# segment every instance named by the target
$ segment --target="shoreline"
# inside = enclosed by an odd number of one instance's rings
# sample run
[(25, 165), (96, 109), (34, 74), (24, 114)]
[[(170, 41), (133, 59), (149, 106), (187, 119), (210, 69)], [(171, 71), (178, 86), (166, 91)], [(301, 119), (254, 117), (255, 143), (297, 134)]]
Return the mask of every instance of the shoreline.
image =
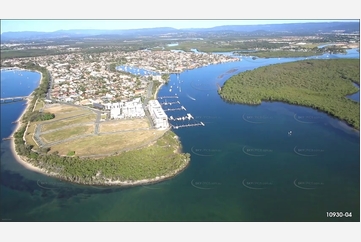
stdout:
[[(179, 174), (189, 166), (190, 160), (187, 161), (177, 169), (170, 173), (158, 177), (133, 181), (127, 181), (129, 180), (124, 181), (107, 179), (107, 181), (100, 182), (86, 183), (70, 181), (62, 178), (56, 173), (50, 172), (46, 170), (33, 165), (29, 162), (27, 162), (27, 157), (22, 156), (18, 154), (15, 148), (15, 140), (13, 137), (10, 142), (10, 148), (13, 155), (16, 161), (26, 169), (48, 176), (56, 178), (63, 181), (72, 183), (77, 184), (95, 186), (119, 186), (123, 187), (128, 186), (144, 185), (148, 185), (161, 182), (169, 179)], [(12, 135), (13, 136), (20, 128), (24, 124), (19, 122), (16, 127)], [(28, 104), (27, 107), (23, 112), (20, 117), (21, 118), (26, 112), (29, 108)]]
[[(27, 169), (33, 171), (44, 174), (47, 174), (46, 171), (31, 164), (31, 163), (24, 161), (25, 157), (23, 157), (17, 153), (15, 146), (15, 140), (14, 135), (21, 127), (21, 126), (25, 124), (21, 121), (19, 121), (16, 125), (16, 127), (13, 132), (12, 131), (11, 137), (13, 137), (11, 140), (10, 147), (12, 153), (17, 162)], [(21, 120), (24, 114), (29, 110), (30, 106), (28, 103), (20, 116), (18, 120)]]
[(153, 98), (156, 99), (157, 99), (157, 96), (160, 89), (164, 84), (163, 81), (158, 87), (155, 92)]
[[(11, 142), (10, 147), (12, 153), (17, 162), (27, 169), (33, 171), (44, 174), (47, 174), (45, 170), (35, 166), (30, 163), (25, 161), (25, 157), (20, 156), (17, 152), (15, 146), (15, 142), (14, 135), (21, 127), (21, 126), (25, 124), (21, 121), (24, 115), (24, 114), (28, 112), (30, 107), (30, 103), (34, 97), (33, 98), (33, 94), (35, 90), (33, 90), (28, 96), (30, 97), (29, 98), (26, 103), (26, 107), (18, 118), (19, 122), (17, 122), (16, 127), (10, 136), (13, 137), (10, 142)], [(31, 71), (36, 72), (40, 74), (39, 87), (42, 81), (43, 77), (43, 76), (41, 72), (36, 70), (28, 70), (14, 67), (16, 68), (13, 69)]]

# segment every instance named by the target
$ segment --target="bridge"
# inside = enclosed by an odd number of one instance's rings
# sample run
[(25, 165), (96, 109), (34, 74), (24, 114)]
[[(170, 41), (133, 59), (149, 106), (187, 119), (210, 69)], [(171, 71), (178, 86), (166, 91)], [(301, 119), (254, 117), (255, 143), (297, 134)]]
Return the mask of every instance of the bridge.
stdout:
[(20, 68), (16, 67), (3, 67), (2, 66), (1, 71), (16, 70), (20, 70)]
[(3, 104), (10, 103), (20, 101), (26, 100), (29, 97), (27, 96), (18, 96), (16, 97), (11, 97), (1, 98), (0, 100), (2, 105)]

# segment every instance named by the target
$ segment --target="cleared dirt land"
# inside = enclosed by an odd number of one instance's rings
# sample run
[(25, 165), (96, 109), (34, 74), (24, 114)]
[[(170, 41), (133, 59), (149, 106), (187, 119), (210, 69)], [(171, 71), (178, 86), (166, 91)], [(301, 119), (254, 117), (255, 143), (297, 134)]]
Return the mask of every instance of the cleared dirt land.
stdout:
[(81, 156), (100, 155), (110, 155), (116, 152), (120, 152), (124, 150), (136, 149), (141, 146), (146, 145), (150, 143), (163, 135), (166, 131), (150, 130), (146, 130), (142, 131), (138, 131), (124, 132), (114, 134), (100, 135), (89, 137), (67, 142), (52, 146), (51, 151), (58, 151), (60, 155), (66, 155), (71, 151), (75, 151), (75, 155)]
[(124, 120), (119, 120), (103, 122), (99, 125), (100, 130), (100, 133), (112, 132), (128, 130), (135, 129), (139, 129), (148, 128), (149, 126), (148, 120), (144, 118), (140, 119)]
[(44, 146), (48, 143), (56, 143), (51, 147), (51, 152), (59, 151), (59, 155), (67, 155), (75, 152), (75, 156), (110, 155), (127, 150), (137, 149), (148, 145), (162, 136), (166, 131), (161, 131), (152, 129), (146, 130), (151, 127), (147, 118), (137, 119), (117, 120), (105, 121), (99, 123), (99, 134), (95, 133), (96, 129), (95, 123), (96, 121), (96, 113), (92, 111), (80, 107), (76, 107), (64, 104), (47, 104), (43, 112), (55, 113), (55, 118), (47, 121), (38, 122), (30, 124), (26, 137), (27, 143), (35, 145), (32, 135), (35, 131), (35, 124), (40, 125), (39, 139), (42, 140)]
[(95, 114), (90, 110), (88, 110), (84, 108), (72, 106), (61, 104), (48, 104), (43, 108), (44, 112), (49, 112), (55, 114), (55, 119), (51, 120), (52, 121), (70, 117), (73, 117), (78, 115), (91, 114)]
[(40, 135), (40, 136), (45, 142), (49, 143), (61, 140), (67, 139), (72, 137), (77, 136), (94, 133), (94, 125), (90, 124), (87, 125), (84, 125), (71, 127), (63, 129), (58, 130)]
[(62, 128), (66, 126), (67, 126), (90, 123), (93, 122), (94, 124), (96, 117), (96, 115), (94, 114), (90, 114), (88, 115), (76, 116), (67, 118), (67, 119), (58, 120), (54, 119), (50, 121), (44, 122), (42, 122), (42, 127), (41, 131), (44, 132), (49, 131), (55, 129)]

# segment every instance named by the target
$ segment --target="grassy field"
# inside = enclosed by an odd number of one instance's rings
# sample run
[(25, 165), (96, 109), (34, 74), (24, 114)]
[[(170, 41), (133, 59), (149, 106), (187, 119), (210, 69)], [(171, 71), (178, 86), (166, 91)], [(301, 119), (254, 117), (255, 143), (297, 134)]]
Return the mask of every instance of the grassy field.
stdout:
[(81, 126), (77, 126), (59, 130), (41, 135), (40, 137), (46, 142), (48, 143), (58, 141), (72, 137), (82, 135), (94, 133), (94, 125), (85, 125)]
[(43, 122), (42, 128), (41, 131), (43, 132), (48, 131), (66, 126), (83, 123), (95, 122), (96, 116), (95, 114), (91, 114), (89, 115), (77, 117), (79, 116), (77, 116), (67, 119), (55, 121), (57, 120), (53, 119), (52, 120), (47, 122)]
[(120, 151), (126, 149), (133, 149), (139, 146), (147, 143), (153, 140), (162, 136), (165, 131), (151, 130), (147, 130), (143, 131), (136, 131), (94, 136), (92, 137), (88, 137), (52, 146), (51, 151), (58, 151), (60, 155), (67, 155), (69, 151), (75, 151), (75, 155), (80, 156), (107, 154), (112, 154)]
[(39, 99), (38, 100), (36, 106), (35, 105), (34, 111), (38, 111), (42, 108), (44, 107), (44, 101), (43, 101)]
[[(69, 141), (57, 144), (51, 147), (51, 152), (58, 151), (60, 155), (67, 155), (75, 151), (75, 156), (101, 155), (104, 154), (104, 156), (125, 150), (136, 149), (149, 143), (157, 139), (163, 135), (165, 131), (149, 130), (131, 131), (137, 129), (145, 129), (151, 127), (147, 118), (139, 119), (116, 120), (101, 122), (99, 125), (99, 135), (87, 137), (79, 138)], [(40, 132), (40, 138), (46, 143), (50, 143), (65, 140), (69, 138), (89, 134), (93, 134), (95, 129), (94, 123), (96, 119), (96, 114), (89, 110), (72, 106), (57, 104), (52, 105), (46, 105), (45, 111), (53, 113), (57, 116), (54, 119), (36, 123), (42, 126)], [(36, 145), (32, 137), (35, 130), (35, 123), (31, 123), (28, 130), (26, 137), (28, 144)], [(120, 133), (104, 134), (100, 133), (115, 132)], [(79, 114), (86, 114), (86, 115), (78, 117)], [(69, 119), (60, 119), (65, 117)]]
[(38, 149), (38, 145), (36, 143), (33, 138), (32, 139), (35, 130), (36, 124), (35, 122), (31, 123), (30, 123), (26, 134), (25, 135), (25, 140), (28, 145), (33, 145), (35, 149)]
[(87, 114), (92, 114), (94, 113), (89, 110), (79, 110), (75, 111), (62, 113), (58, 113), (56, 116), (53, 120), (57, 120), (71, 117)]
[(50, 112), (55, 114), (59, 114), (67, 112), (78, 111), (81, 109), (78, 107), (72, 106), (61, 104), (47, 104), (45, 108), (45, 111)]
[(104, 122), (99, 125), (99, 129), (100, 133), (108, 132), (112, 132), (126, 130), (137, 129), (144, 128), (148, 128), (149, 126), (148, 120), (145, 118), (141, 118), (143, 119), (122, 120), (119, 120)]

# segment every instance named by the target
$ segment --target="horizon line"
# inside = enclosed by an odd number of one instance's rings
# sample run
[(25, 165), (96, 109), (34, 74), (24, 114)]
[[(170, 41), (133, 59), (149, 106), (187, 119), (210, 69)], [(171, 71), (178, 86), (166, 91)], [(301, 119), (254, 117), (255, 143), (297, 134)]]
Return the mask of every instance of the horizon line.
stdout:
[[(42, 33), (51, 33), (61, 31), (122, 31), (137, 30), (144, 29), (148, 29), (167, 28), (179, 30), (198, 29), (209, 29), (218, 27), (229, 26), (253, 26), (276, 25), (299, 24), (308, 24), (327, 23), (331, 23), (344, 22), (342, 23), (360, 22), (360, 19), (317, 19), (313, 20), (309, 19), (305, 19), (298, 22), (265, 23), (235, 24), (224, 24), (216, 25), (208, 27), (183, 27), (161, 26), (147, 27), (121, 28), (113, 28), (109, 29), (99, 28), (91, 28), (87, 27), (83, 28), (79, 27), (71, 28), (60, 28), (56, 30), (44, 30), (40, 31), (36, 30), (26, 30), (6, 31), (2, 31), (1, 35), (5, 33), (35, 32)], [(223, 21), (258, 21), (255, 19), (220, 19), (218, 20)], [(179, 21), (187, 20), (185, 21), (213, 21), (218, 19), (199, 19), (191, 20), (184, 19)], [(59, 19), (48, 19), (54, 21), (65, 21), (76, 21), (78, 20), (66, 19), (63, 20)], [(291, 19), (269, 19), (275, 21), (294, 21)], [(135, 19), (121, 19), (119, 20), (115, 19), (110, 21), (132, 21)], [(4, 19), (1, 21), (14, 21), (18, 20), (23, 21), (23, 19)], [(97, 19), (96, 21), (109, 21), (109, 19)], [(167, 19), (149, 19), (150, 21), (155, 20), (169, 20)], [(91, 19), (90, 19), (86, 19), (83, 21), (95, 21)], [(178, 21), (178, 19), (168, 19), (171, 21)], [(143, 21), (146, 19), (138, 19)], [(47, 20), (45, 19), (39, 19), (42, 20)], [(261, 20), (264, 21), (265, 19)]]

